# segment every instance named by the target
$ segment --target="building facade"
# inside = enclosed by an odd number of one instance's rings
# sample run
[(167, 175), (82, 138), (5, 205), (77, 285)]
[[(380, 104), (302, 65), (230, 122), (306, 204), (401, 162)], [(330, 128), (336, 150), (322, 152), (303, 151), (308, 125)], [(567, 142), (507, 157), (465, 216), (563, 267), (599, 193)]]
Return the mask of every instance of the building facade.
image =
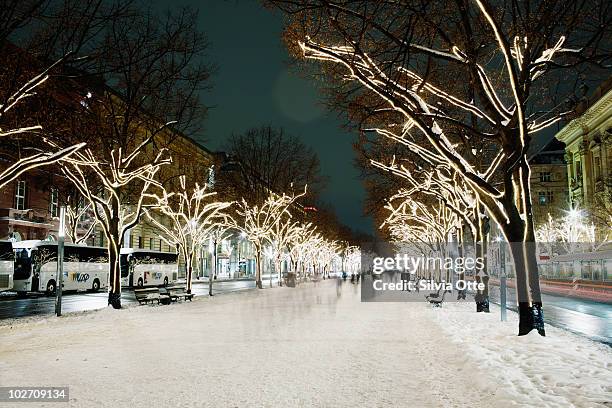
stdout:
[(611, 228), (612, 214), (612, 80), (607, 80), (595, 93), (594, 97), (584, 103), (580, 110), (581, 115), (567, 124), (555, 137), (566, 145), (565, 152), (566, 167), (571, 208), (579, 209), (585, 211), (591, 222), (595, 225), (598, 238), (603, 239), (608, 236)]
[(569, 207), (569, 197), (566, 166), (564, 158), (565, 153), (563, 144), (554, 138), (550, 143), (530, 160), (531, 175), (530, 180), (534, 225), (536, 229), (542, 224), (547, 222), (549, 214), (554, 219), (558, 219), (564, 216)]

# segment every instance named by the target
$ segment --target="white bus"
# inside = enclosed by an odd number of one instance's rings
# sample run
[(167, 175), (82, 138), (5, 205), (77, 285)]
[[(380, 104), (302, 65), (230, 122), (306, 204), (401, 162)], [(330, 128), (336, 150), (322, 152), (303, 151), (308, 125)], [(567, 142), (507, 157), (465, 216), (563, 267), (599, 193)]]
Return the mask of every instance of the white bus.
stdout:
[(11, 241), (0, 241), (0, 291), (5, 291), (13, 289), (14, 262), (14, 256), (13, 249)]
[(178, 277), (178, 255), (174, 253), (163, 252), (151, 250), (127, 248), (122, 248), (120, 258), (122, 286), (137, 287), (166, 285), (176, 282)]
[[(45, 292), (49, 294), (54, 294), (57, 286), (57, 243), (48, 241), (23, 241), (13, 243), (15, 257), (14, 278), (14, 290), (21, 294), (28, 292)], [(64, 251), (64, 263), (63, 290), (69, 291), (74, 290), (88, 290), (97, 291), (108, 287), (109, 266), (107, 248), (93, 247), (65, 244)]]

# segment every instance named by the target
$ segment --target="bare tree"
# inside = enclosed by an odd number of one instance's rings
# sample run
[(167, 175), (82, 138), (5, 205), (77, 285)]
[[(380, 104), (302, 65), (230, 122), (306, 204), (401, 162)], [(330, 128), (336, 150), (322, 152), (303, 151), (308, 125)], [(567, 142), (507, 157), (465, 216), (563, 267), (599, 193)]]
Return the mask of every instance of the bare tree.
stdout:
[[(274, 225), (270, 232), (270, 241), (274, 260), (275, 270), (278, 276), (279, 286), (282, 286), (282, 267), (281, 262), (283, 258), (284, 251), (288, 248), (289, 243), (296, 238), (301, 231), (301, 222), (293, 220), (290, 212), (287, 212), (285, 216), (281, 216), (281, 220)], [(272, 287), (272, 274), (270, 274), (270, 287)]]
[[(43, 128), (40, 124), (28, 126), (28, 125), (6, 128), (2, 122), (8, 113), (17, 106), (29, 98), (36, 94), (36, 90), (49, 79), (49, 73), (61, 60), (50, 66), (45, 70), (28, 81), (15, 92), (7, 97), (0, 105), (0, 139), (12, 137), (20, 135), (29, 135), (42, 132)], [(25, 172), (34, 168), (54, 163), (61, 159), (69, 156), (83, 147), (86, 143), (78, 143), (66, 148), (59, 148), (53, 149), (52, 144), (48, 144), (43, 136), (43, 149), (38, 148), (39, 152), (27, 157), (20, 157), (17, 161), (0, 172), (0, 190), (2, 188)]]
[[(212, 201), (218, 195), (214, 192), (207, 192), (207, 185), (200, 187), (197, 183), (190, 193), (186, 186), (186, 179), (183, 175), (180, 179), (181, 191), (168, 193), (163, 187), (161, 194), (145, 194), (152, 200), (152, 204), (146, 206), (152, 210), (146, 212), (147, 218), (161, 233), (160, 237), (172, 247), (178, 247), (186, 265), (187, 292), (191, 294), (192, 284), (192, 268), (195, 255), (197, 250), (213, 232), (216, 227), (227, 224), (229, 216), (222, 212), (233, 204), (229, 202)], [(164, 219), (170, 221), (168, 226), (162, 221), (154, 216), (154, 211), (162, 215)]]
[[(85, 197), (92, 208), (97, 223), (101, 227), (106, 239), (109, 256), (109, 298), (108, 303), (115, 308), (121, 308), (121, 299), (120, 248), (122, 247), (126, 232), (138, 224), (142, 213), (146, 193), (151, 186), (162, 187), (156, 179), (156, 174), (162, 166), (171, 163), (171, 158), (167, 157), (165, 150), (161, 149), (153, 160), (138, 161), (153, 141), (153, 136), (150, 136), (130, 152), (124, 153), (120, 147), (112, 151), (110, 161), (104, 161), (98, 158), (91, 149), (86, 149), (75, 154), (73, 158), (63, 159), (61, 170), (73, 183), (81, 195)], [(135, 192), (136, 186), (140, 190), (133, 201), (127, 201), (123, 192), (127, 186)], [(94, 173), (98, 183), (103, 185), (103, 189), (94, 188), (90, 185), (91, 181), (90, 172)]]
[(241, 134), (233, 134), (228, 141), (226, 149), (233, 159), (237, 160), (241, 168), (242, 173), (239, 178), (233, 181), (233, 186), (236, 190), (234, 199), (248, 198), (250, 202), (261, 204), (267, 199), (269, 191), (287, 191), (293, 186), (298, 189), (309, 186), (308, 198), (313, 202), (318, 194), (324, 186), (325, 180), (320, 174), (320, 164), (316, 153), (295, 136), (289, 135), (281, 128), (275, 129), (270, 126), (263, 126), (259, 128), (252, 128)]
[[(96, 223), (95, 219), (93, 220), (89, 219), (89, 215), (93, 212), (91, 208), (91, 203), (85, 203), (83, 199), (83, 202), (79, 202), (75, 205), (68, 204), (66, 207), (65, 233), (72, 243), (77, 244), (81, 244), (86, 242), (95, 230)], [(84, 233), (79, 232), (83, 227), (83, 223), (86, 218), (87, 220), (87, 224), (84, 228)], [(69, 196), (68, 201), (72, 201)]]
[[(272, 1), (291, 16), (286, 38), (297, 55), (321, 61), (330, 72), (343, 75), (338, 79), (360, 85), (354, 99), (364, 94), (380, 102), (380, 108), (371, 113), (368, 127), (382, 136), (401, 144), (420, 146), (458, 172), (470, 185), (510, 242), (516, 271), (517, 294), (520, 314), (519, 335), (527, 334), (534, 328), (545, 335), (535, 249), (527, 154), (533, 135), (572, 114), (567, 105), (556, 102), (556, 93), (561, 83), (570, 84), (568, 74), (580, 81), (581, 70), (595, 66), (607, 70), (610, 59), (610, 2), (543, 1), (538, 3), (482, 0), (434, 1), (425, 3), (380, 1), (373, 4), (367, 1)], [(484, 141), (496, 147), (492, 160), (484, 163), (479, 158)], [(495, 184), (485, 177), (492, 173), (499, 174)], [(449, 74), (464, 80), (448, 81)]]
[[(207, 43), (205, 37), (196, 28), (197, 13), (187, 8), (159, 16), (150, 9), (143, 10), (133, 9), (128, 13), (110, 21), (101, 33), (93, 49), (96, 55), (82, 69), (102, 77), (106, 84), (92, 87), (83, 103), (85, 108), (80, 121), (75, 122), (71, 131), (77, 134), (85, 132), (98, 142), (75, 160), (64, 162), (63, 171), (92, 205), (95, 216), (107, 239), (111, 264), (111, 282), (108, 302), (115, 308), (120, 308), (119, 248), (123, 245), (125, 232), (137, 225), (141, 215), (146, 193), (151, 186), (161, 187), (163, 182), (175, 175), (177, 171), (165, 173), (164, 165), (170, 163), (168, 151), (175, 141), (198, 130), (206, 108), (199, 102), (199, 91), (207, 87), (211, 67), (203, 62)], [(90, 180), (100, 183), (94, 186)]]
[(262, 283), (262, 257), (264, 244), (271, 242), (271, 234), (277, 223), (281, 222), (282, 218), (290, 214), (289, 208), (297, 200), (306, 194), (306, 187), (304, 187), (304, 191), (296, 195), (295, 193), (279, 195), (271, 192), (263, 204), (251, 204), (244, 199), (236, 204), (236, 211), (237, 215), (236, 219), (231, 218), (229, 226), (233, 228), (245, 232), (246, 238), (255, 246), (256, 270), (256, 284), (259, 289), (263, 288)]

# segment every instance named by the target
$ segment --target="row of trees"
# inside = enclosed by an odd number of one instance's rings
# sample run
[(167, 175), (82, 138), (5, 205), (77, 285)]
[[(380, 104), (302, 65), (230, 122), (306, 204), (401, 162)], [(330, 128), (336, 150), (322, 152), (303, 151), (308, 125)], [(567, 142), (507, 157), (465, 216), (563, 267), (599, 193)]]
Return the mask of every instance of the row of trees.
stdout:
[[(207, 87), (212, 65), (205, 62), (206, 38), (196, 28), (197, 13), (188, 8), (160, 15), (134, 1), (112, 1), (32, 0), (8, 2), (0, 15), (0, 48), (7, 62), (0, 70), (0, 137), (11, 142), (3, 144), (3, 158), (11, 164), (0, 176), (0, 188), (32, 168), (54, 163), (68, 182), (64, 195), (68, 209), (68, 235), (74, 243), (83, 242), (96, 227), (103, 233), (108, 248), (110, 269), (109, 305), (121, 308), (121, 287), (119, 254), (127, 232), (143, 221), (152, 224), (171, 247), (176, 247), (186, 264), (188, 289), (191, 289), (193, 259), (197, 249), (210, 239), (217, 243), (231, 231), (242, 231), (255, 246), (257, 254), (257, 285), (261, 287), (262, 252), (269, 247), (279, 271), (282, 258), (288, 255), (295, 270), (329, 269), (338, 245), (324, 237), (324, 226), (318, 231), (304, 220), (296, 201), (304, 196), (308, 181), (317, 185), (318, 161), (311, 151), (301, 156), (303, 163), (277, 160), (270, 147), (263, 166), (251, 157), (240, 158), (247, 169), (246, 186), (258, 186), (258, 194), (252, 195), (242, 186), (213, 191), (214, 181), (201, 182), (202, 176), (211, 173), (210, 162), (195, 159), (177, 145), (177, 139), (196, 135), (207, 109), (199, 99), (199, 92)], [(78, 220), (88, 212), (94, 220), (83, 233), (77, 228)], [(303, 186), (304, 193), (296, 194), (290, 191), (293, 180)], [(268, 128), (268, 142), (279, 142), (272, 139), (274, 132)], [(275, 164), (277, 170), (266, 172), (261, 169)]]
[[(376, 139), (378, 146), (391, 146), (376, 164), (395, 175), (400, 186), (408, 180), (409, 204), (399, 206), (402, 216), (408, 216), (411, 223), (420, 223), (422, 210), (434, 216), (450, 213), (456, 230), (469, 229), (476, 242), (482, 241), (485, 214), (495, 220), (511, 247), (516, 273), (516, 285), (520, 318), (519, 335), (528, 334), (533, 328), (545, 335), (536, 258), (528, 157), (533, 138), (551, 126), (570, 117), (576, 100), (574, 87), (598, 81), (610, 73), (610, 2), (541, 1), (535, 2), (472, 0), (412, 2), (382, 1), (341, 1), (269, 0), (289, 17), (284, 37), (296, 60), (316, 60), (322, 69), (313, 74), (325, 76), (332, 106), (347, 112), (367, 140)], [(420, 185), (431, 180), (434, 193), (414, 189), (412, 179)], [(458, 207), (455, 198), (455, 190), (467, 200)]]

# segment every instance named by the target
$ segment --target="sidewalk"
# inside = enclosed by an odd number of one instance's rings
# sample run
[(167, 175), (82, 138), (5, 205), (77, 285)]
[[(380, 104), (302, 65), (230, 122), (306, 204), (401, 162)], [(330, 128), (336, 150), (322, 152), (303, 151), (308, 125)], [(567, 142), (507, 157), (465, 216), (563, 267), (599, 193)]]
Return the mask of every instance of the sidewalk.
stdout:
[[(439, 309), (433, 309), (423, 301), (407, 303), (360, 303), (359, 286), (344, 282), (338, 294), (335, 280), (304, 284), (297, 288), (276, 288), (272, 290), (255, 290), (161, 307), (136, 307), (117, 311), (109, 308), (91, 313), (30, 321), (3, 328), (0, 368), (0, 386), (70, 386), (70, 407), (129, 406), (133, 408), (159, 406), (204, 407), (358, 407), (563, 407), (568, 406), (603, 407), (612, 397), (609, 381), (612, 376), (612, 350), (550, 327), (549, 338), (515, 337), (516, 323), (494, 323), (495, 316), (472, 313), (450, 302)], [(464, 305), (471, 310), (473, 303)]]

